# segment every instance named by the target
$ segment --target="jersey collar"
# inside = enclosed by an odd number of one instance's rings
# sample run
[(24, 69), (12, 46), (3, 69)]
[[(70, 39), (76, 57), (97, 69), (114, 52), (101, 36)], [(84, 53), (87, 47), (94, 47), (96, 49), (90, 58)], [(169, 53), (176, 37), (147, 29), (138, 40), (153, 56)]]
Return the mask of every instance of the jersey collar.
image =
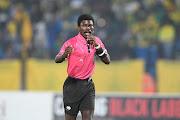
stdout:
[(80, 33), (79, 31), (78, 37), (77, 35), (79, 41), (80, 41), (84, 44), (88, 43), (87, 42), (87, 38), (86, 40)]

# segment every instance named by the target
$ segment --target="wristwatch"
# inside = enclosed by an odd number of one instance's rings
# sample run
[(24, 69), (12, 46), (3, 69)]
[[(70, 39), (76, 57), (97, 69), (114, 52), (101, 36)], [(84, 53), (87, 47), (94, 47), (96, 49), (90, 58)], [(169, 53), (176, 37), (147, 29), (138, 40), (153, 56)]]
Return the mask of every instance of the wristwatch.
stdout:
[(64, 59), (68, 57), (65, 57), (64, 53), (66, 52), (64, 52), (62, 55), (62, 56)]
[(98, 42), (98, 46), (95, 47), (95, 49), (99, 49), (101, 47), (99, 43)]

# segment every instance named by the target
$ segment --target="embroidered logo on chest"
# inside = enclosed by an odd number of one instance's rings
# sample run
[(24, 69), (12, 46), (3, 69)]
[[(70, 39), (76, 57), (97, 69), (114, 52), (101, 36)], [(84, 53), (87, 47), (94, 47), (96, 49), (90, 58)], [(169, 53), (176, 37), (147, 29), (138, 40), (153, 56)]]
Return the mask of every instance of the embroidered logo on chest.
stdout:
[(83, 59), (80, 59), (81, 62), (83, 62)]

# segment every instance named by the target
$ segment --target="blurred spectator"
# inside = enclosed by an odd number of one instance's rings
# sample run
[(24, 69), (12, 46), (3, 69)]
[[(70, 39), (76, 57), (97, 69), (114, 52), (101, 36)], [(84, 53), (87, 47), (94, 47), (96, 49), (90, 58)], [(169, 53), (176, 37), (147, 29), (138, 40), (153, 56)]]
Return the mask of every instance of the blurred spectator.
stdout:
[(172, 54), (173, 56), (173, 48), (175, 37), (175, 28), (168, 19), (167, 17), (166, 20), (165, 20), (163, 25), (162, 26), (159, 31), (159, 38), (161, 45), (162, 48), (161, 53), (162, 51), (161, 56), (161, 57), (165, 59), (171, 59), (173, 58)]
[(180, 60), (180, 28), (177, 29), (176, 39), (174, 45), (175, 46), (174, 49), (174, 55), (176, 60)]
[(39, 58), (46, 58), (50, 55), (47, 54), (49, 53), (48, 50), (48, 44), (46, 32), (46, 25), (44, 21), (38, 21), (38, 22), (34, 24), (34, 44), (33, 48), (34, 46), (34, 51), (35, 51), (37, 52), (33, 52), (33, 56)]

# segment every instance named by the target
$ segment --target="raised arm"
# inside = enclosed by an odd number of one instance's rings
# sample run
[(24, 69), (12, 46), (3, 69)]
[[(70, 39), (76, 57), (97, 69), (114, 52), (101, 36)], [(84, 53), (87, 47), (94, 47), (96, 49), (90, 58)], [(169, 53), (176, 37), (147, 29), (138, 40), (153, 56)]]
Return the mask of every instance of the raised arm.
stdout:
[(87, 39), (88, 39), (91, 45), (92, 43), (95, 47), (97, 55), (100, 57), (101, 61), (105, 63), (105, 64), (109, 64), (110, 62), (110, 57), (106, 50), (104, 50), (100, 44), (96, 42), (96, 40), (94, 36), (93, 35), (89, 35), (88, 37), (87, 35)]
[(106, 50), (103, 49), (100, 45), (101, 44), (96, 44), (98, 45), (95, 45), (97, 55), (100, 57), (101, 61), (105, 63), (105, 64), (109, 64), (110, 62), (110, 57)]

